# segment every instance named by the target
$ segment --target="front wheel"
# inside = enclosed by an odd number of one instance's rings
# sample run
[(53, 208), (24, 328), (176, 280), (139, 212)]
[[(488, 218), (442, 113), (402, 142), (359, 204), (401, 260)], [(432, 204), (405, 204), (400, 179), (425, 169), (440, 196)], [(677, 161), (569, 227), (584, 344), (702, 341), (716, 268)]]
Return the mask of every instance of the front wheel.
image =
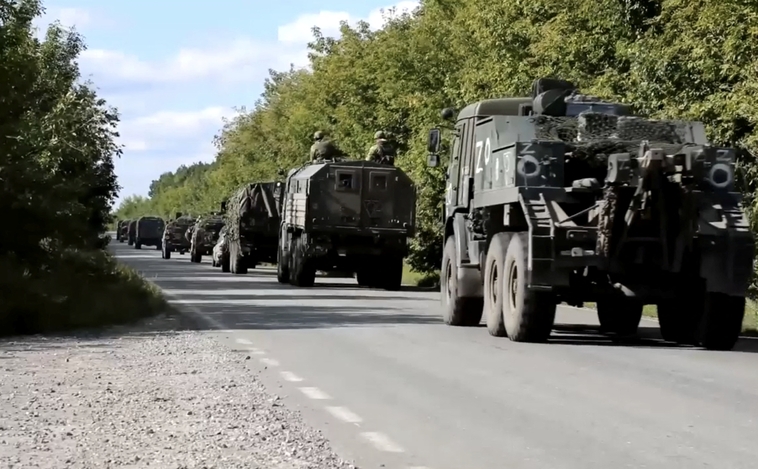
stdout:
[(440, 282), (443, 317), (444, 324), (455, 326), (478, 326), (481, 321), (483, 310), (483, 297), (458, 297), (457, 259), (454, 236), (449, 236), (446, 241), (444, 249)]
[(280, 245), (277, 249), (277, 281), (282, 284), (285, 284), (289, 282), (290, 273), (289, 268), (287, 256), (284, 254), (283, 250)]

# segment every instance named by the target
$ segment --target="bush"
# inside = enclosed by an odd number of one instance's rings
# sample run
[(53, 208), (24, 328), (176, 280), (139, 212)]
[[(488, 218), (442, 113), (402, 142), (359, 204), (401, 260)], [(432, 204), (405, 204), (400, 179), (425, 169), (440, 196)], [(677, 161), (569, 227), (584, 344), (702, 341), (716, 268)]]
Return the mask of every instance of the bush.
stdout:
[(131, 317), (146, 315), (166, 308), (163, 300), (133, 273), (118, 266), (106, 253), (107, 239), (102, 234), (111, 220), (110, 213), (118, 190), (113, 161), (122, 152), (115, 142), (118, 114), (96, 95), (89, 83), (81, 83), (76, 59), (85, 46), (78, 35), (55, 24), (49, 27), (44, 41), (36, 39), (31, 21), (41, 14), (41, 3), (35, 0), (0, 0), (0, 156), (0, 218), (3, 222), (0, 241), (0, 335), (40, 332), (123, 321)]

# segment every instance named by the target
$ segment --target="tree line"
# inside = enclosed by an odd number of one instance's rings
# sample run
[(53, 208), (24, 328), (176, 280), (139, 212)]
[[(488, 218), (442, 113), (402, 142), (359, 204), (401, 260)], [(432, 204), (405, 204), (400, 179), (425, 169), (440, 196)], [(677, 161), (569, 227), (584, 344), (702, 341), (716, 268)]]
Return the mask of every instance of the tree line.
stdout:
[(444, 169), (426, 168), (426, 137), (428, 129), (441, 124), (440, 109), (488, 98), (529, 95), (535, 77), (557, 77), (571, 80), (587, 93), (632, 105), (636, 112), (656, 118), (674, 118), (704, 121), (712, 142), (740, 149), (739, 179), (754, 229), (758, 219), (754, 218), (758, 146), (758, 3), (742, 0), (522, 0), (499, 2), (484, 0), (425, 0), (416, 11), (391, 18), (381, 30), (371, 30), (368, 24), (342, 25), (339, 39), (326, 37), (315, 27), (309, 49), (310, 69), (271, 70), (258, 103), (224, 125), (215, 140), (217, 151), (215, 162), (181, 168), (154, 181), (149, 197), (128, 197), (116, 214), (122, 218), (152, 213), (167, 216), (177, 211), (202, 212), (212, 210), (239, 185), (256, 180), (270, 180), (307, 159), (313, 131), (326, 130), (348, 154), (364, 158), (376, 130), (387, 130), (399, 146), (397, 164), (409, 172), (419, 187), (419, 231), (409, 262), (419, 272), (435, 271), (441, 256), (440, 210), (444, 193)]
[(54, 23), (48, 28), (43, 39), (38, 39), (32, 21), (43, 14), (41, 2), (34, 0), (0, 0), (0, 218), (3, 222), (0, 240), (0, 335), (41, 331), (99, 324), (103, 321), (125, 319), (139, 307), (142, 315), (161, 305), (155, 293), (136, 276), (116, 264), (105, 252), (108, 241), (105, 232), (119, 187), (114, 172), (114, 160), (122, 152), (116, 142), (118, 113), (96, 94), (91, 83), (82, 81), (76, 60), (85, 47), (81, 36)]

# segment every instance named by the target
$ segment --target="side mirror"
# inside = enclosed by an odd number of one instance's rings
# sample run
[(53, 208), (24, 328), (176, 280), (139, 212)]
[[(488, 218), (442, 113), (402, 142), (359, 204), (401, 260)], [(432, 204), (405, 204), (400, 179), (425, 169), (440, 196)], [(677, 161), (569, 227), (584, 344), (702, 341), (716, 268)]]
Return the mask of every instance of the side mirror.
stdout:
[(181, 217), (182, 216), (182, 212), (176, 212), (175, 214), (175, 218), (177, 219)]
[(439, 128), (434, 128), (429, 131), (427, 148), (429, 152), (435, 154), (439, 152), (441, 145), (441, 134)]
[(428, 154), (428, 159), (427, 161), (428, 167), (434, 168), (439, 166), (439, 156), (433, 153)]

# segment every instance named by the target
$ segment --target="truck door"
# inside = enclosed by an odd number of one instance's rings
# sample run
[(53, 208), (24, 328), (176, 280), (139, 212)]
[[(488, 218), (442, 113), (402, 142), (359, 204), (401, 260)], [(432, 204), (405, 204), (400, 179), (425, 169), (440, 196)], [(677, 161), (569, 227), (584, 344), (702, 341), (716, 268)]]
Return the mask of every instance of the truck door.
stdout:
[(470, 136), (468, 130), (468, 121), (462, 121), (457, 124), (456, 128), (458, 135), (455, 142), (458, 142), (458, 158), (460, 162), (459, 167), (460, 168), (458, 177), (456, 194), (457, 196), (456, 205), (459, 207), (468, 207), (469, 201), (470, 183), (470, 179), (473, 174), (474, 156), (471, 147)]

